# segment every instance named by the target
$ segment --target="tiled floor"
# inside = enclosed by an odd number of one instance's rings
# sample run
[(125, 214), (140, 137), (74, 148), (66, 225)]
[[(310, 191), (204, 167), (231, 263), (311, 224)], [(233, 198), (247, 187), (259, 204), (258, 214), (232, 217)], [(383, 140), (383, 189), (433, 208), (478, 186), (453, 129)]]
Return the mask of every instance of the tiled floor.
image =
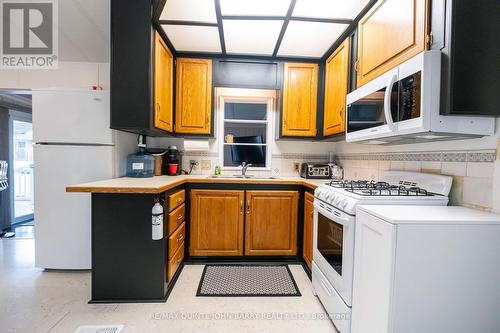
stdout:
[(312, 292), (310, 282), (302, 268), (298, 264), (290, 267), (303, 297), (265, 297), (229, 298), (195, 297), (196, 291), (204, 265), (186, 265), (167, 303), (153, 304), (87, 304), (90, 293), (90, 272), (46, 272), (34, 267), (34, 243), (32, 239), (0, 240), (0, 332), (32, 333), (37, 332), (56, 332), (73, 333), (79, 325), (112, 324), (125, 324), (124, 333), (159, 332), (286, 332), (335, 332), (332, 323), (326, 319), (324, 309)]

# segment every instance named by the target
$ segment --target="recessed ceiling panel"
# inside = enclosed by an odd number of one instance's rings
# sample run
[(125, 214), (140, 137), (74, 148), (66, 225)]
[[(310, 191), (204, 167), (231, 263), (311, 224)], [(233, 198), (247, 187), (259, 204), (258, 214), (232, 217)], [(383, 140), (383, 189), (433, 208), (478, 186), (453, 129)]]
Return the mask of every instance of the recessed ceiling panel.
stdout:
[(197, 26), (173, 25), (161, 25), (170, 40), (177, 51), (198, 52), (213, 52), (220, 53), (221, 51), (219, 35), (217, 27)]
[(217, 22), (216, 18), (214, 1), (206, 0), (167, 0), (162, 12), (160, 16), (160, 20), (171, 20), (192, 21), (216, 23)]
[(354, 19), (371, 0), (297, 0), (292, 16), (303, 17), (349, 19)]
[(326, 23), (296, 21), (290, 21), (278, 52), (278, 56), (320, 57), (326, 52), (331, 45), (342, 33), (347, 28), (348, 24)]
[(223, 20), (223, 25), (226, 49), (227, 53), (241, 54), (272, 55), (280, 32), (283, 24), (283, 20)]
[(285, 16), (287, 13), (290, 4), (290, 0), (220, 0), (221, 11), (222, 15), (244, 15), (267, 16)]

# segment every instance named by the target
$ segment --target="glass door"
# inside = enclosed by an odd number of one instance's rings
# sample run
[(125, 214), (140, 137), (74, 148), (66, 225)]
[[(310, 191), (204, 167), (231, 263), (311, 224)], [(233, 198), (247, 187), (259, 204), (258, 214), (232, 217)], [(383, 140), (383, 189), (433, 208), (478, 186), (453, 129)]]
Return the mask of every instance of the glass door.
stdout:
[(340, 276), (342, 276), (343, 243), (344, 231), (343, 225), (339, 224), (318, 212), (317, 244), (317, 248), (323, 257)]
[(33, 165), (33, 134), (32, 123), (28, 121), (14, 120), (12, 122), (12, 149), (13, 181), (10, 183), (13, 184), (14, 200), (14, 217), (13, 222), (16, 223), (27, 221), (33, 219), (34, 210)]
[[(347, 127), (347, 132), (354, 132), (380, 126), (387, 124), (384, 107), (384, 100), (387, 87), (385, 87), (368, 95), (348, 105), (348, 114), (347, 118), (348, 122)], [(398, 85), (394, 83), (391, 93), (391, 109), (392, 117), (394, 120), (398, 119)]]

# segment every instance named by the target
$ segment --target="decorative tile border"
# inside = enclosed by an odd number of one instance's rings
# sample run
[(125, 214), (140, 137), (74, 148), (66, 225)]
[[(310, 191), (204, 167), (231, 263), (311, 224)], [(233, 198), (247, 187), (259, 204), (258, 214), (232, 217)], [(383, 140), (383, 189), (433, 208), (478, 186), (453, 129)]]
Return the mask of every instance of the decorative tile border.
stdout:
[[(493, 162), (497, 159), (497, 154), (495, 150), (480, 150), (478, 151), (456, 151), (434, 152), (412, 152), (402, 153), (398, 152), (372, 153), (353, 153), (339, 154), (335, 155), (336, 160), (370, 160), (393, 161), (423, 161), (446, 162)], [(296, 159), (303, 160), (307, 160), (328, 161), (328, 154), (289, 153), (273, 154), (272, 159), (285, 159), (292, 160)], [(206, 157), (217, 158), (219, 154), (215, 152), (193, 151), (191, 152), (180, 152), (183, 156)]]
[(453, 152), (449, 151), (443, 152), (419, 152), (397, 153), (388, 152), (386, 153), (356, 153), (340, 154), (336, 155), (336, 160), (371, 160), (394, 161), (425, 161), (448, 162), (494, 162), (496, 159), (496, 151), (492, 150), (486, 150), (484, 151), (459, 151)]
[(214, 152), (198, 151), (188, 151), (190, 152), (181, 151), (181, 155), (183, 156), (187, 156), (204, 157), (218, 157), (218, 153)]
[(272, 157), (274, 159), (293, 159), (312, 160), (317, 160), (328, 161), (328, 154), (317, 154), (297, 153), (285, 153), (283, 154), (273, 154)]

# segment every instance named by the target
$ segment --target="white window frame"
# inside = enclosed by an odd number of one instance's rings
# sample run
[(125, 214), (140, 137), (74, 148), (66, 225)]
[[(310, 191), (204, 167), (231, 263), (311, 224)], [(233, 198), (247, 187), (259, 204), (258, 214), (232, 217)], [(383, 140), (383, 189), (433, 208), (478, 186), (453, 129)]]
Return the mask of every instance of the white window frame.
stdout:
[[(275, 135), (276, 94), (276, 90), (250, 89), (224, 88), (216, 88), (217, 114), (217, 135), (219, 155), (219, 160), (222, 170), (233, 171), (241, 170), (241, 166), (235, 167), (224, 166), (224, 145), (231, 145), (225, 143), (224, 123), (226, 122), (224, 108), (226, 102), (235, 103), (258, 103), (267, 105), (267, 120), (231, 120), (227, 122), (238, 123), (267, 124), (266, 143), (262, 144), (266, 147), (266, 162), (265, 167), (249, 167), (249, 170), (262, 171), (271, 171), (272, 167), (271, 163), (273, 142)], [(256, 144), (247, 144), (251, 146)]]

